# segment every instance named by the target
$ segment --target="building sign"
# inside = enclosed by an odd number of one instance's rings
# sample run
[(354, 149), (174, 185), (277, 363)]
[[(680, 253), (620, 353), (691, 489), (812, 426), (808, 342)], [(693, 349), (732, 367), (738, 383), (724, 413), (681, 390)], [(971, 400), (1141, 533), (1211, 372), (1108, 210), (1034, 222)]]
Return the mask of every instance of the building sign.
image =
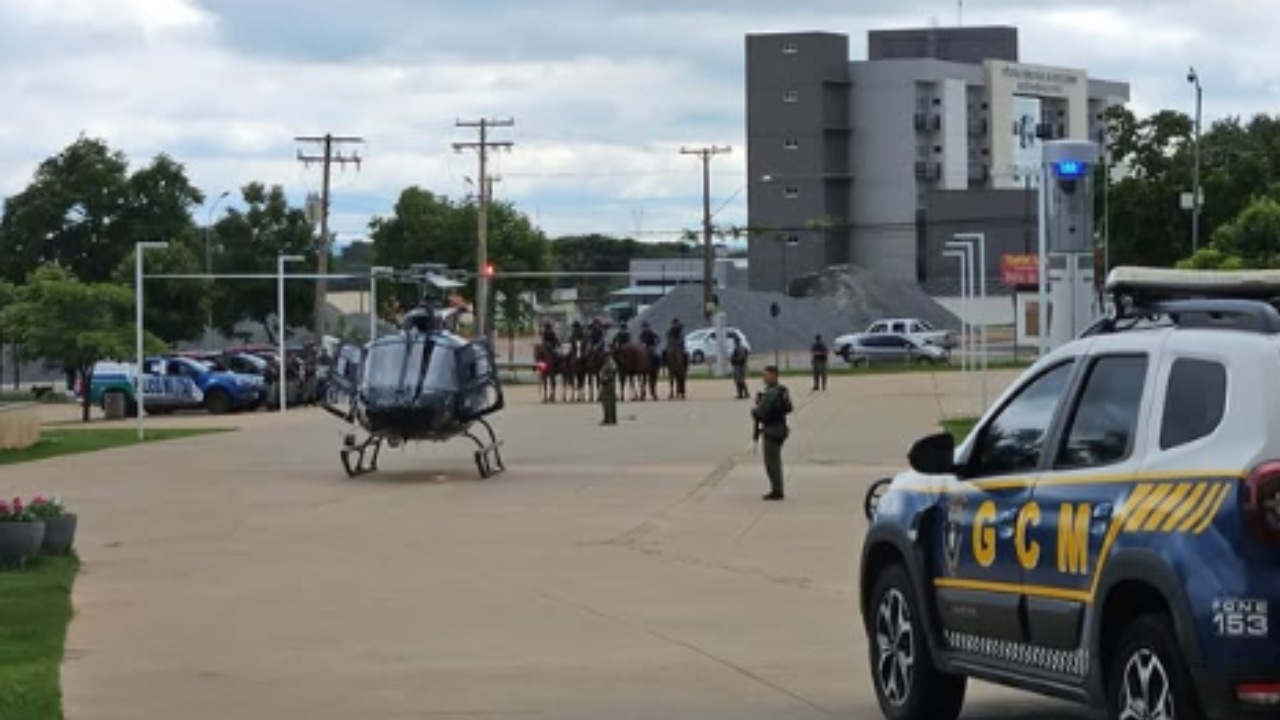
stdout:
[(1005, 64), (1000, 70), (1001, 76), (1013, 84), (1013, 93), (1046, 96), (1064, 96), (1083, 82), (1080, 73), (1067, 70), (1023, 65)]
[(1003, 254), (1001, 261), (1001, 271), (1003, 284), (1014, 286), (1021, 286), (1038, 285), (1039, 277), (1038, 254)]
[(1010, 147), (1011, 169), (1014, 182), (1021, 184), (1026, 176), (1035, 177), (1042, 160), (1043, 153), (1040, 139), (1036, 133), (1042, 121), (1042, 104), (1039, 98), (1016, 95), (1011, 98), (1011, 124)]

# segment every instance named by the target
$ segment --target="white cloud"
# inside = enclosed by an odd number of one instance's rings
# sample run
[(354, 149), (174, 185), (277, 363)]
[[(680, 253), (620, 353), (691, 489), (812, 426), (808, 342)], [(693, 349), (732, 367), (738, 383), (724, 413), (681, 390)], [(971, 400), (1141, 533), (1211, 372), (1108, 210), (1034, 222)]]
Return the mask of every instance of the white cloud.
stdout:
[[(0, 0), (0, 195), (20, 191), (38, 162), (84, 133), (103, 137), (138, 163), (161, 150), (175, 156), (210, 197), (252, 181), (283, 184), (297, 202), (320, 186), (320, 172), (296, 162), (294, 136), (328, 132), (363, 135), (364, 168), (334, 173), (334, 227), (358, 236), (372, 213), (389, 213), (401, 189), (414, 183), (450, 197), (464, 197), (476, 172), (475, 153), (453, 153), (451, 142), (475, 140), (475, 130), (454, 127), (456, 118), (515, 116), (516, 127), (495, 129), (492, 136), (516, 142), (513, 152), (495, 155), (493, 167), (504, 175), (494, 192), (537, 218), (549, 233), (660, 231), (698, 228), (702, 184), (698, 162), (677, 152), (681, 144), (732, 144), (734, 153), (714, 160), (713, 209), (728, 201), (717, 220), (745, 223), (745, 183), (743, 39), (747, 32), (819, 29), (850, 34), (851, 54), (861, 57), (868, 28), (928, 25), (931, 14), (947, 25), (955, 16), (934, 3), (906, 0), (879, 11), (853, 10), (846, 0), (811, 0), (802, 9), (774, 0), (744, 0), (728, 8), (708, 0), (547, 0), (537, 3), (493, 2), (465, 10), (445, 0), (281, 3), (244, 0)], [(1136, 108), (1194, 107), (1185, 69), (1195, 63), (1204, 81), (1206, 119), (1269, 110), (1280, 83), (1280, 64), (1267, 30), (1278, 13), (1256, 0), (1140, 2), (1133, 0), (1027, 4), (993, 0), (967, 8), (965, 22), (1019, 25), (1023, 61), (1085, 68), (1095, 76), (1131, 81)]]

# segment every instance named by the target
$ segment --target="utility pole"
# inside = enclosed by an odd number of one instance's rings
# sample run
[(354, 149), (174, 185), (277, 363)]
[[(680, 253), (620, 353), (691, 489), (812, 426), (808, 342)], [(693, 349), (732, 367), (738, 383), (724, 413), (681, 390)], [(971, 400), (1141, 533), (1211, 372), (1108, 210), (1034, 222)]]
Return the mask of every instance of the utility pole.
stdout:
[(476, 121), (456, 121), (455, 127), (479, 128), (479, 142), (464, 142), (452, 143), (456, 153), (466, 149), (476, 149), (478, 153), (479, 171), (476, 185), (479, 191), (479, 206), (477, 228), (477, 258), (475, 312), (477, 337), (490, 337), (491, 333), (488, 319), (491, 289), (490, 280), (486, 271), (488, 236), (488, 208), (492, 187), (487, 171), (487, 160), (489, 148), (510, 149), (514, 144), (509, 141), (489, 141), (488, 130), (495, 127), (514, 127), (514, 119), (499, 120), (482, 118)]
[(710, 202), (710, 161), (714, 155), (730, 153), (731, 148), (727, 146), (709, 146), (700, 148), (691, 148), (681, 147), (680, 154), (700, 156), (703, 167), (703, 226), (704, 248), (703, 289), (704, 320), (709, 326), (714, 313), (712, 295), (714, 257), (713, 253)]
[[(323, 155), (304, 155), (301, 150), (297, 150), (297, 159), (307, 167), (314, 162), (321, 162), (323, 169), (322, 191), (320, 201), (320, 237), (317, 274), (322, 276), (328, 273), (328, 257), (331, 239), (328, 228), (328, 219), (330, 207), (330, 194), (331, 166), (335, 163), (342, 165), (354, 163), (358, 170), (362, 160), (358, 154), (344, 155), (340, 151), (335, 155), (333, 146), (348, 143), (364, 143), (362, 138), (350, 136), (336, 136), (327, 133), (322, 136), (309, 136), (295, 137), (295, 142), (323, 143)], [(314, 304), (314, 329), (317, 344), (323, 339), (325, 328), (324, 313), (327, 294), (327, 280), (321, 276), (316, 282)], [(281, 333), (283, 337), (286, 326), (285, 319), (281, 317)]]

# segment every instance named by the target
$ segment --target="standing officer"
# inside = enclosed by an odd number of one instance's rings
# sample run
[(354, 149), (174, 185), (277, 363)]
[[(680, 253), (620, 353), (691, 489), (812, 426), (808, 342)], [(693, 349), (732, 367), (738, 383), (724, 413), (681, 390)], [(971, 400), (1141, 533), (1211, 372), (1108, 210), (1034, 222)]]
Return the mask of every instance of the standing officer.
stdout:
[(604, 418), (600, 425), (617, 425), (617, 399), (615, 381), (617, 374), (617, 368), (612, 353), (607, 353), (605, 358), (600, 377), (600, 400), (603, 406)]
[(782, 459), (782, 448), (789, 435), (789, 429), (786, 423), (786, 416), (793, 411), (788, 389), (778, 382), (778, 368), (772, 364), (764, 368), (765, 390), (758, 395), (757, 403), (752, 412), (756, 422), (756, 435), (764, 438), (764, 463), (772, 491), (763, 496), (764, 500), (784, 500), (784, 493)]
[(828, 347), (823, 340), (822, 335), (818, 333), (811, 348), (813, 379), (813, 390), (818, 391), (820, 386), (824, 392), (827, 388)]
[(750, 398), (746, 380), (748, 352), (742, 346), (738, 335), (732, 336), (734, 347), (730, 359), (733, 377), (736, 388), (736, 399), (743, 399)]

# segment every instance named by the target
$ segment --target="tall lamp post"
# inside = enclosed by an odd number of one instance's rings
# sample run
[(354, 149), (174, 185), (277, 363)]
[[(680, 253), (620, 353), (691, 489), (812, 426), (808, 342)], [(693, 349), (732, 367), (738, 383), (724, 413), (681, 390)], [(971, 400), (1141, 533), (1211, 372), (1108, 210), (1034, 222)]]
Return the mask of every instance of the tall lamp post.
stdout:
[(1199, 229), (1201, 209), (1201, 123), (1202, 101), (1202, 89), (1197, 71), (1191, 67), (1187, 76), (1188, 82), (1194, 85), (1196, 97), (1194, 133), (1195, 135), (1192, 209), (1192, 253), (1196, 252), (1198, 248)]
[(146, 250), (169, 248), (169, 242), (151, 241), (140, 241), (135, 244), (135, 347), (136, 356), (135, 377), (136, 420), (137, 438), (141, 442), (144, 438), (145, 395), (144, 374), (144, 349), (143, 345), (144, 325), (143, 257)]
[(383, 266), (374, 266), (370, 268), (370, 306), (369, 310), (370, 316), (369, 341), (371, 343), (377, 339), (378, 308), (377, 293), (377, 284), (378, 278), (388, 276), (393, 272), (392, 268)]
[(280, 254), (277, 259), (277, 306), (278, 328), (278, 361), (279, 371), (278, 386), (280, 410), (283, 414), (287, 408), (287, 393), (288, 389), (285, 340), (287, 323), (285, 313), (285, 282), (284, 265), (288, 262), (301, 262), (305, 260), (304, 256)]
[[(211, 246), (210, 239), (213, 217), (217, 207), (222, 201), (229, 196), (230, 191), (223, 191), (216, 199), (210, 208), (204, 232), (205, 273), (212, 274), (211, 259)], [(212, 305), (210, 305), (207, 320), (206, 329), (212, 329)]]

